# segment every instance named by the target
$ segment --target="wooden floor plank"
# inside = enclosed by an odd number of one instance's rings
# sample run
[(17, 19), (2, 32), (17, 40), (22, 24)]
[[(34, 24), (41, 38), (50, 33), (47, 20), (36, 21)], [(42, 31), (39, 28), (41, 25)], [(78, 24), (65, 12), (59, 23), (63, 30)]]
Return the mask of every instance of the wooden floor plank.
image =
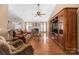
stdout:
[(29, 43), (30, 44), (33, 46), (34, 50), (34, 54), (37, 55), (64, 55), (65, 53), (64, 52), (53, 40), (49, 39), (47, 35), (45, 34), (47, 33), (41, 33), (41, 37), (34, 37), (34, 39), (31, 39)]

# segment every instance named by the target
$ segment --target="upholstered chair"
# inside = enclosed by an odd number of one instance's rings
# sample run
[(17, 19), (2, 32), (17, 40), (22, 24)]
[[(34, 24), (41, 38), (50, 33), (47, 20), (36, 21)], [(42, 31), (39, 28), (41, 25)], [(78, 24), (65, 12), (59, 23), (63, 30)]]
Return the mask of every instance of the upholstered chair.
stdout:
[(25, 44), (20, 48), (17, 50), (16, 49), (13, 53), (11, 50), (14, 50), (14, 47), (10, 46), (7, 42), (4, 37), (0, 36), (0, 55), (33, 55), (34, 54), (34, 50), (32, 46), (31, 45), (27, 45)]
[(6, 43), (6, 41), (4, 37), (0, 36), (0, 55), (9, 55), (10, 53), (8, 47), (5, 43)]

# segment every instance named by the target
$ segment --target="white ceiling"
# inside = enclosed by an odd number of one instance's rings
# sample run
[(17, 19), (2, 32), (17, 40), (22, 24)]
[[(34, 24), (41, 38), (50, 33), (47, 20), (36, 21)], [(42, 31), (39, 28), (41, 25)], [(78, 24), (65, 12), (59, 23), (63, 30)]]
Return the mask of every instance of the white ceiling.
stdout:
[(8, 6), (9, 12), (10, 12), (18, 16), (24, 20), (25, 21), (48, 21), (48, 20), (56, 5), (54, 4), (40, 4), (40, 8), (42, 14), (43, 13), (47, 14), (40, 17), (35, 15), (38, 9), (37, 8), (37, 4), (10, 4), (8, 5), (9, 7)]

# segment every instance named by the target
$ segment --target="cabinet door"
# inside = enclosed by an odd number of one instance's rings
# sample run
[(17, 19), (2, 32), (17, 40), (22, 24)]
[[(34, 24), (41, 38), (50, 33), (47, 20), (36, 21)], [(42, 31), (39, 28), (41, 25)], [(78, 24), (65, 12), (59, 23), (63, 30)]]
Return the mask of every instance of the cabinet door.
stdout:
[(77, 15), (76, 10), (78, 10), (74, 8), (73, 8), (66, 9), (67, 13), (66, 11), (67, 16), (66, 14), (67, 20), (67, 25), (68, 23), (67, 28), (67, 34), (66, 47), (68, 50), (72, 51), (76, 50), (76, 42), (77, 38), (76, 35), (77, 37), (76, 33), (77, 35), (76, 31), (77, 31), (76, 25), (77, 27), (76, 20), (77, 22), (77, 18), (76, 15), (77, 17), (76, 13)]
[(61, 47), (64, 47), (64, 43), (63, 34), (64, 27), (64, 23), (63, 14), (62, 16), (63, 12), (62, 11), (62, 15), (61, 13), (60, 16), (58, 18), (58, 39), (59, 43), (63, 46)]

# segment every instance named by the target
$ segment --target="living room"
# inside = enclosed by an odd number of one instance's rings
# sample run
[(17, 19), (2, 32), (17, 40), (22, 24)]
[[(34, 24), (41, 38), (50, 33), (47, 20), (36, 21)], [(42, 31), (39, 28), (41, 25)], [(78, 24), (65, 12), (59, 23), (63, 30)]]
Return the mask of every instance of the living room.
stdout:
[[(79, 25), (78, 27), (79, 23), (78, 24), (79, 20), (79, 4), (1, 4), (0, 7), (0, 42), (2, 42), (6, 45), (8, 46), (3, 48), (1, 47), (4, 45), (0, 44), (0, 54), (7, 55), (58, 55), (79, 54)], [(67, 19), (67, 23), (66, 25), (66, 20), (62, 21), (63, 19)], [(63, 30), (58, 31), (59, 28)], [(66, 26), (69, 24), (70, 27)], [(70, 19), (69, 21), (68, 23), (68, 19)], [(67, 29), (67, 31), (65, 30), (64, 29)], [(70, 20), (73, 19), (73, 21)], [(61, 11), (64, 10), (63, 12)], [(61, 21), (58, 20), (60, 19)], [(74, 23), (75, 25), (72, 24)], [(73, 29), (75, 30), (70, 30)], [(64, 38), (64, 42), (63, 40)], [(64, 16), (65, 15), (67, 16)], [(68, 17), (69, 16), (71, 17)], [(65, 18), (62, 18), (63, 17)], [(68, 34), (65, 34), (66, 33)], [(71, 39), (73, 40), (70, 40)]]

